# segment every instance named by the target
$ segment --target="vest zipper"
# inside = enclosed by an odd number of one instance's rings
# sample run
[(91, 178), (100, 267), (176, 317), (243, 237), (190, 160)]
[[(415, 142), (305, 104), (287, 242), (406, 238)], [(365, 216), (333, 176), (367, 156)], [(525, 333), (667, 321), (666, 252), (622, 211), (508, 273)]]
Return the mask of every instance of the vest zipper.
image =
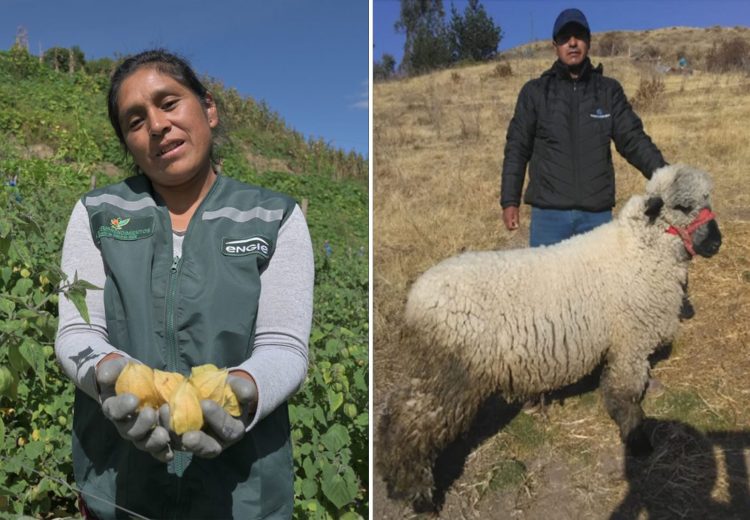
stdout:
[[(193, 227), (191, 218), (183, 240), (182, 257), (174, 257), (170, 270), (168, 281), (166, 304), (166, 337), (168, 353), (167, 365), (168, 371), (177, 371), (177, 353), (178, 347), (175, 328), (174, 309), (177, 284), (180, 273), (181, 260), (185, 257), (186, 246)], [(182, 503), (182, 477), (186, 469), (189, 459), (188, 453), (176, 450), (172, 462), (175, 474), (178, 478), (177, 489), (177, 505)], [(209, 191), (199, 205), (193, 217), (201, 213), (203, 207), (215, 191), (220, 182), (218, 175)], [(175, 512), (174, 518), (178, 519), (179, 507)]]
[(166, 305), (166, 335), (168, 350), (167, 371), (178, 371), (177, 362), (177, 348), (176, 333), (174, 323), (174, 306), (177, 282), (179, 271), (180, 258), (175, 256), (171, 266), (168, 281), (168, 287)]
[[(167, 364), (167, 370), (171, 372), (178, 372), (177, 349), (178, 348), (175, 328), (174, 309), (176, 290), (179, 273), (180, 261), (180, 257), (174, 257), (170, 269), (166, 302), (166, 335), (168, 355)], [(186, 461), (187, 455), (180, 451), (175, 450), (173, 462), (175, 474), (181, 478), (186, 468)], [(181, 485), (178, 484), (178, 498), (181, 493)]]

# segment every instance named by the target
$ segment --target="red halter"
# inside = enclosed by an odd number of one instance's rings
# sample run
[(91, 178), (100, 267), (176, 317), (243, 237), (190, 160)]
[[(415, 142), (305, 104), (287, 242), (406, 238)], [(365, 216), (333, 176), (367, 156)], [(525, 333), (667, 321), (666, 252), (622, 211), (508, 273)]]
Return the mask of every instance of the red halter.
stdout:
[(680, 236), (684, 244), (686, 249), (691, 256), (695, 256), (695, 252), (693, 247), (692, 236), (695, 231), (702, 225), (716, 218), (715, 215), (709, 208), (702, 208), (699, 212), (695, 220), (694, 220), (684, 228), (678, 228), (671, 224), (666, 231), (667, 233)]

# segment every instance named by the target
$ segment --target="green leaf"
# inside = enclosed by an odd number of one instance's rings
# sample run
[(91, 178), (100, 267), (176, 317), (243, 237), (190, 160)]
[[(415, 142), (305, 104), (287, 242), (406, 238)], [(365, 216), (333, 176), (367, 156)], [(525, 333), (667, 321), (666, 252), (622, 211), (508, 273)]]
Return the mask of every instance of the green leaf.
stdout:
[(336, 474), (332, 478), (324, 480), (322, 483), (322, 490), (327, 499), (333, 503), (336, 508), (341, 509), (347, 504), (353, 501), (356, 496), (356, 484), (354, 487), (354, 491), (352, 491), (352, 486), (348, 483), (346, 481), (342, 475)]
[(306, 427), (311, 428), (314, 426), (314, 417), (313, 413), (310, 409), (301, 407), (297, 407), (297, 411), (300, 422)]
[(0, 311), (6, 314), (6, 315), (10, 315), (15, 309), (15, 303), (12, 301), (3, 297), (0, 297)]
[(312, 448), (311, 444), (307, 443), (300, 446), (299, 447), (299, 453), (304, 456), (308, 455), (312, 452)]
[(368, 391), (368, 384), (365, 379), (365, 376), (363, 372), (358, 372), (353, 375), (354, 384), (356, 389), (361, 390)]
[(338, 520), (362, 520), (362, 516), (356, 513), (349, 511), (351, 512), (347, 512), (340, 516)]
[(16, 343), (9, 344), (8, 353), (8, 359), (10, 366), (13, 371), (17, 373), (21, 373), (25, 371), (29, 366), (20, 351), (20, 345)]
[(5, 426), (1, 416), (0, 418), (0, 452), (4, 451), (5, 445)]
[(64, 293), (65, 297), (71, 301), (74, 305), (81, 315), (85, 322), (90, 324), (90, 319), (85, 299), (85, 295), (80, 292), (76, 291), (66, 291)]
[(34, 371), (41, 382), (44, 389), (46, 386), (45, 376), (46, 374), (46, 358), (42, 346), (30, 339), (24, 340), (19, 349), (20, 353), (24, 359)]
[(367, 413), (362, 413), (354, 421), (356, 425), (361, 426), (368, 426), (369, 422), (369, 418)]
[(32, 441), (24, 446), (24, 455), (28, 458), (34, 460), (40, 457), (44, 452), (44, 447), (45, 445), (43, 441)]
[(0, 366), (0, 396), (5, 395), (10, 396), (12, 391), (14, 380), (15, 382), (15, 376), (11, 370), (6, 366)]
[(315, 465), (310, 457), (306, 457), (303, 461), (302, 465), (305, 475), (307, 479), (315, 479), (318, 473), (318, 469)]
[(321, 438), (321, 442), (330, 452), (337, 453), (345, 447), (349, 445), (351, 441), (348, 430), (342, 424), (334, 424)]
[(73, 289), (96, 290), (102, 290), (102, 288), (95, 285), (87, 281), (83, 280), (76, 280), (71, 287)]
[(33, 286), (33, 281), (28, 278), (20, 278), (16, 283), (11, 292), (11, 294), (18, 296), (26, 296)]
[(335, 355), (339, 353), (344, 347), (344, 345), (342, 341), (338, 339), (330, 339), (326, 341), (325, 350), (327, 354), (331, 355)]
[(69, 290), (77, 291), (82, 290), (85, 294), (85, 290), (100, 290), (103, 288), (98, 287), (83, 279), (79, 279), (77, 275), (77, 270), (74, 274), (74, 280), (71, 285)]
[(316, 421), (324, 425), (327, 425), (328, 423), (325, 417), (325, 415), (322, 408), (318, 404), (313, 410), (313, 415)]
[(298, 418), (297, 406), (293, 404), (289, 404), (288, 407), (289, 421), (293, 424), (297, 422)]
[(314, 480), (306, 479), (302, 481), (301, 488), (302, 494), (305, 499), (310, 499), (316, 496), (318, 492), (318, 487)]
[(332, 415), (336, 410), (338, 410), (344, 402), (344, 397), (343, 393), (339, 392), (335, 392), (331, 390), (328, 390), (328, 396), (329, 410)]

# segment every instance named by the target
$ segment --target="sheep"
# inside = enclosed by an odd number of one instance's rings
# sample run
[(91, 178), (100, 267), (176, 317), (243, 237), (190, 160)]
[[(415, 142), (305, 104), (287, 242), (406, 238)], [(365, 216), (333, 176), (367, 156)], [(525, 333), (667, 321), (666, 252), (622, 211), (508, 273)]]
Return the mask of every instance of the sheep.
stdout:
[(644, 413), (640, 405), (649, 378), (649, 355), (659, 346), (671, 342), (677, 333), (689, 262), (695, 254), (711, 258), (721, 245), (721, 234), (710, 208), (711, 179), (707, 173), (685, 165), (671, 165), (658, 169), (647, 184), (645, 195), (632, 196), (612, 222), (552, 246), (517, 250), (468, 252), (445, 260), (426, 271), (412, 285), (403, 315), (401, 346), (412, 358), (413, 375), (390, 395), (379, 423), (376, 462), (392, 497), (409, 499), (416, 511), (435, 510), (433, 466), (441, 451), (468, 429), (481, 403), (496, 392), (509, 401), (524, 399), (574, 383), (605, 362), (600, 384), (606, 411), (618, 426), (628, 454), (647, 455), (652, 449), (643, 425)]

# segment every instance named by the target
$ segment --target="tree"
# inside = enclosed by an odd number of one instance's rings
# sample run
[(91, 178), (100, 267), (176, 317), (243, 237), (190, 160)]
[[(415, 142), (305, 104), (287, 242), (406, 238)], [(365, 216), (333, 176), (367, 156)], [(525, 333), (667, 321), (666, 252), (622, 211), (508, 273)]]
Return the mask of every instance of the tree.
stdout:
[(409, 73), (423, 73), (446, 65), (451, 62), (450, 49), (447, 32), (444, 22), (444, 12), (441, 0), (401, 0), (401, 9), (400, 18), (395, 25), (396, 30), (405, 33), (406, 37), (402, 67)]
[(69, 49), (60, 47), (54, 47), (47, 50), (44, 55), (44, 63), (58, 71), (71, 71), (80, 69), (84, 67), (86, 63), (83, 51), (78, 46), (74, 46)]
[(376, 61), (373, 65), (373, 80), (386, 80), (392, 77), (395, 73), (396, 59), (391, 55), (386, 53), (382, 57), (380, 62)]
[(462, 17), (452, 4), (452, 19), (448, 29), (453, 60), (462, 60), (469, 59), (477, 61), (485, 61), (494, 57), (503, 35), (500, 27), (496, 26), (494, 22), (484, 9), (479, 0), (469, 0)]
[(447, 66), (453, 61), (450, 44), (447, 32), (444, 27), (434, 31), (426, 27), (419, 27), (414, 36), (411, 53), (409, 55), (405, 55), (402, 64), (410, 74), (421, 74)]
[(95, 60), (90, 60), (85, 63), (85, 69), (88, 74), (102, 74), (108, 76), (113, 72), (116, 67), (116, 62), (110, 58), (105, 57)]

